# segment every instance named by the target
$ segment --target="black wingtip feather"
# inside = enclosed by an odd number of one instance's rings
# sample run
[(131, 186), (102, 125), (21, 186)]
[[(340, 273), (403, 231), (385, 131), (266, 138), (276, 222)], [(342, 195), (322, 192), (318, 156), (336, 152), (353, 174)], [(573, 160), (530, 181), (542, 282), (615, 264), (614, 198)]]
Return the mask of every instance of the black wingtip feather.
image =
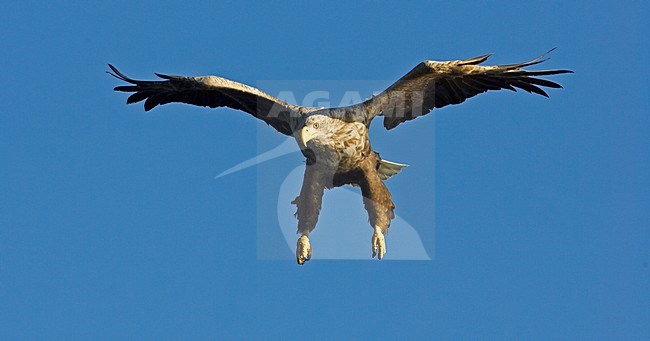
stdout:
[(522, 80), (517, 80), (510, 83), (514, 86), (522, 89), (530, 93), (535, 93), (543, 96), (548, 98), (549, 97), (547, 93), (545, 91), (538, 87), (532, 84), (526, 82)]
[(137, 92), (128, 97), (126, 103), (129, 104), (136, 103), (146, 99), (147, 98), (153, 93), (150, 92)]
[(525, 75), (528, 76), (541, 76), (552, 75), (561, 74), (574, 73), (573, 71), (569, 70), (543, 70), (539, 71), (525, 71)]
[(525, 80), (526, 82), (541, 86), (549, 87), (550, 88), (562, 88), (562, 86), (561, 85), (551, 81), (543, 79), (530, 77), (526, 77)]
[(173, 75), (169, 75), (157, 73), (153, 73), (160, 78), (168, 80), (180, 80), (185, 79), (187, 78), (183, 76)]
[(108, 64), (109, 68), (114, 72), (110, 72), (108, 71), (106, 72), (114, 77), (119, 79), (130, 83), (135, 84), (132, 80), (123, 74), (116, 68), (111, 64), (110, 63)]
[(154, 98), (154, 96), (147, 98), (144, 104), (144, 109), (145, 111), (149, 111), (154, 108), (158, 104)]
[(506, 69), (519, 69), (525, 67), (539, 64), (544, 62), (550, 59), (550, 57), (544, 58), (556, 49), (556, 47), (553, 48), (537, 57), (525, 62), (513, 64), (502, 65), (500, 66)]
[(464, 60), (460, 63), (457, 65), (477, 65), (485, 61), (491, 56), (492, 56), (492, 53), (488, 53), (488, 54)]
[(130, 92), (138, 91), (140, 89), (136, 86), (118, 86), (114, 88), (114, 91), (129, 92)]

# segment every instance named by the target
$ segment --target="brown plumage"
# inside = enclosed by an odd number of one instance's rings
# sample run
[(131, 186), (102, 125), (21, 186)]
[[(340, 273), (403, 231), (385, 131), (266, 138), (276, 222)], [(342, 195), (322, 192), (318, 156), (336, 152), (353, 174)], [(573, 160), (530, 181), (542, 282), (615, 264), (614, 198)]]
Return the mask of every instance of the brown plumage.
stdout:
[(127, 100), (128, 104), (144, 101), (145, 112), (159, 105), (175, 102), (211, 107), (227, 107), (244, 111), (262, 120), (282, 134), (294, 136), (307, 160), (307, 165), (300, 193), (293, 203), (297, 205), (298, 232), (302, 236), (298, 239), (296, 254), (298, 263), (303, 264), (311, 258), (312, 250), (308, 236), (317, 223), (325, 189), (348, 185), (360, 186), (363, 197), (363, 203), (374, 231), (372, 237), (372, 256), (382, 259), (386, 251), (384, 234), (388, 233), (395, 206), (383, 181), (407, 166), (384, 160), (372, 149), (367, 131), (374, 117), (384, 115), (384, 128), (392, 129), (404, 122), (428, 114), (432, 109), (460, 103), (471, 97), (489, 90), (505, 89), (514, 91), (518, 88), (547, 97), (546, 92), (540, 87), (561, 88), (559, 84), (536, 77), (573, 72), (569, 70), (530, 71), (522, 68), (542, 63), (544, 55), (524, 63), (493, 66), (480, 66), (490, 55), (475, 58), (443, 62), (429, 61), (422, 62), (383, 92), (361, 103), (345, 107), (323, 109), (289, 104), (255, 88), (217, 76), (189, 77), (155, 74), (164, 80), (154, 81), (142, 81), (128, 78), (111, 65), (111, 75), (130, 84), (116, 87), (115, 91), (134, 92)]

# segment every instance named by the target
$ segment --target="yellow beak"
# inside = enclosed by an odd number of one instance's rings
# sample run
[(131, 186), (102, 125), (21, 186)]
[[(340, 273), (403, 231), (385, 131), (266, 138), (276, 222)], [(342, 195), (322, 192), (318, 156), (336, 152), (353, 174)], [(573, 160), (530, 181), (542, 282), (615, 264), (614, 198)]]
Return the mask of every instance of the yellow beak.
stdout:
[(306, 126), (302, 128), (300, 134), (301, 141), (304, 147), (306, 147), (307, 142), (312, 139), (315, 135), (313, 130), (310, 127)]

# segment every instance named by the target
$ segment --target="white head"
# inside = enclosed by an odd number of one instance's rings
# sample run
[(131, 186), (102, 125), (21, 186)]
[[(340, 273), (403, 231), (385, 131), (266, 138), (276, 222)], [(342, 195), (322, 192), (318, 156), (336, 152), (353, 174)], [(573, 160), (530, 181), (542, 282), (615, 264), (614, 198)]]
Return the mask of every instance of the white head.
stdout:
[(308, 141), (315, 139), (329, 139), (332, 135), (339, 127), (342, 122), (324, 115), (317, 114), (309, 116), (306, 120), (304, 127), (300, 130), (300, 134), (296, 136), (301, 146), (306, 147)]

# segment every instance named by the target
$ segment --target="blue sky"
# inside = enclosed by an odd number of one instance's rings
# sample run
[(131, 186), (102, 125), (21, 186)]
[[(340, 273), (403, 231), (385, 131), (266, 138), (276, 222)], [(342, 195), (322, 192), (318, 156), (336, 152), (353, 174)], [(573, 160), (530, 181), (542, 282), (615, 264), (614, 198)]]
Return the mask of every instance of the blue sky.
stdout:
[[(648, 7), (640, 2), (544, 2), (473, 4), (432, 2), (386, 3), (312, 2), (308, 4), (266, 4), (239, 2), (120, 1), (92, 3), (13, 1), (0, 10), (2, 82), (0, 105), (0, 330), (1, 339), (177, 339), (213, 337), (351, 339), (377, 338), (498, 339), (650, 339), (650, 223), (650, 153)], [(383, 88), (425, 59), (446, 60), (493, 53), (490, 63), (508, 63), (526, 60), (554, 47), (558, 48), (543, 68), (572, 68), (576, 74), (555, 77), (566, 89), (550, 91), (550, 99), (523, 93), (491, 93), (436, 112), (388, 132), (373, 126), (373, 144), (387, 159), (412, 165), (388, 183), (397, 205), (397, 213), (412, 224), (432, 261), (315, 260), (300, 268), (293, 259), (264, 260), (258, 253), (258, 241), (282, 237), (259, 232), (279, 222), (260, 218), (260, 172), (277, 174), (277, 187), (302, 161), (297, 153), (214, 180), (215, 174), (282, 143), (282, 136), (246, 115), (227, 109), (210, 110), (172, 104), (145, 114), (140, 105), (125, 106), (125, 96), (111, 91), (119, 82), (104, 73), (110, 61), (132, 77), (151, 78), (154, 72), (190, 75), (216, 74), (256, 86), (266, 80), (316, 81), (357, 80)], [(368, 258), (370, 231), (364, 218), (348, 228), (365, 232)]]

